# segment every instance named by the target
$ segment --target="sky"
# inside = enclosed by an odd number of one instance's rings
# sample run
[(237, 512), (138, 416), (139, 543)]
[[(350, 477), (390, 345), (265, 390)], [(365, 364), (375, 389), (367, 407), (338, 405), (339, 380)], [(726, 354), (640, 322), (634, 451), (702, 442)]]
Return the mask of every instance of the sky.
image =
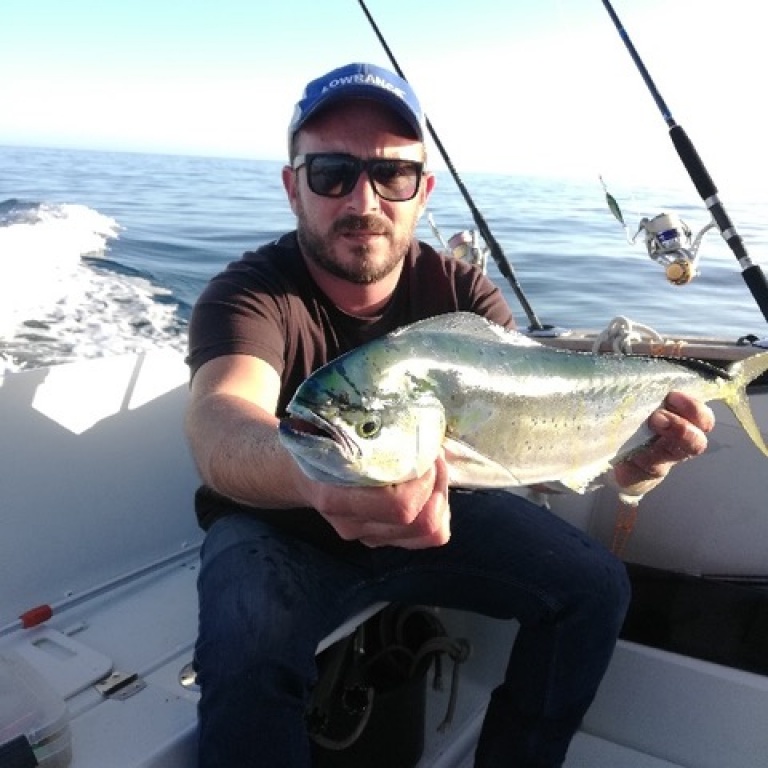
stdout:
[[(0, 21), (0, 144), (172, 153), (283, 160), (286, 149), (286, 125), (305, 82), (324, 72), (357, 59), (392, 66), (357, 0), (34, 0), (1, 0)], [(621, 183), (656, 181), (689, 183), (670, 142), (667, 127), (600, 0), (473, 0), (468, 4), (437, 0), (366, 0), (367, 6), (402, 70), (419, 94), (430, 121), (454, 166), (460, 170), (593, 178), (598, 174)], [(614, 8), (677, 123), (686, 130), (722, 194), (726, 186), (762, 188), (768, 167), (764, 142), (768, 132), (763, 80), (768, 69), (768, 50), (757, 0), (612, 0)], [(443, 162), (434, 148), (430, 154), (436, 167)]]

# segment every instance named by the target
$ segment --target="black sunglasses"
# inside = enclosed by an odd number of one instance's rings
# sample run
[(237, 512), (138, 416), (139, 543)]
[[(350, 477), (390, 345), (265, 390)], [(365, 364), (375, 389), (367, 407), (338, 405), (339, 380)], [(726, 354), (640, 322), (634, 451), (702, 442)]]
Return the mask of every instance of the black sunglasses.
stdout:
[(361, 173), (365, 170), (374, 190), (379, 197), (390, 202), (401, 202), (413, 199), (418, 191), (423, 171), (424, 163), (405, 159), (380, 157), (365, 159), (343, 153), (308, 153), (295, 157), (292, 168), (297, 171), (302, 167), (306, 168), (308, 186), (313, 193), (324, 197), (339, 198), (347, 195), (355, 188)]

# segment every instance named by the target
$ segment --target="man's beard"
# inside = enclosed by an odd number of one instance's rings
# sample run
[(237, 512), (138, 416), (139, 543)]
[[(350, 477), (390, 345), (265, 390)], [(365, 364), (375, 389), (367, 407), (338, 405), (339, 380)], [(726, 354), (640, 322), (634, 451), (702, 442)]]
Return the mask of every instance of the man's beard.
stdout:
[[(412, 232), (406, 238), (395, 239), (389, 222), (373, 215), (356, 216), (350, 214), (335, 221), (329, 232), (324, 235), (314, 230), (308, 225), (304, 216), (299, 213), (297, 234), (304, 256), (330, 274), (356, 284), (373, 284), (383, 279), (393, 272), (402, 261), (410, 245)], [(389, 247), (385, 259), (373, 261), (371, 254), (372, 249), (365, 244), (348, 250), (355, 258), (343, 262), (336, 253), (334, 244), (337, 235), (362, 230), (382, 236), (387, 240)]]

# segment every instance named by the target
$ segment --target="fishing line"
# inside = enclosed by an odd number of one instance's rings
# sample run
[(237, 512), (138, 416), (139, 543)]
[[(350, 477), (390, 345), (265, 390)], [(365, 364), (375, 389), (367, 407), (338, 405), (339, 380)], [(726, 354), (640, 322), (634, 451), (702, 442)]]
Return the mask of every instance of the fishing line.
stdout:
[(768, 283), (760, 266), (753, 263), (742, 240), (718, 196), (718, 190), (693, 144), (684, 129), (674, 120), (670, 111), (612, 6), (609, 0), (601, 0), (616, 28), (668, 127), (671, 140), (693, 183), (719, 229), (722, 236), (736, 257), (742, 270), (742, 276), (766, 320), (768, 320)]
[[(510, 264), (484, 218), (478, 210), (427, 116), (425, 122), (429, 132), (469, 209), (477, 227), (490, 250), (492, 256), (500, 272), (509, 282), (529, 321), (529, 331), (542, 331), (552, 326), (543, 326), (539, 320), (527, 299), (516, 277)], [(402, 79), (407, 80), (404, 74), (366, 5), (364, 0), (358, 0), (361, 7), (396, 72)]]

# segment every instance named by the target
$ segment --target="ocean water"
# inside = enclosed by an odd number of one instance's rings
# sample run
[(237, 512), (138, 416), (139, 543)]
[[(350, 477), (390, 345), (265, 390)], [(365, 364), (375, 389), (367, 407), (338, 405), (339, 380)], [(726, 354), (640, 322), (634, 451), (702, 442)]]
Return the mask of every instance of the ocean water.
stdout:
[[(186, 349), (186, 327), (192, 305), (208, 279), (240, 254), (293, 228), (294, 222), (280, 183), (280, 163), (265, 161), (9, 147), (0, 147), (0, 372), (154, 348)], [(704, 236), (699, 253), (699, 275), (685, 287), (668, 284), (661, 266), (649, 257), (641, 236), (633, 245), (609, 210), (599, 178), (582, 181), (467, 173), (460, 178), (498, 242), (539, 322), (561, 328), (603, 328), (618, 314), (668, 335), (718, 336), (734, 340), (750, 334), (766, 338), (768, 327), (741, 276), (739, 265), (715, 229)], [(609, 189), (621, 206), (630, 236), (635, 234), (639, 220), (668, 210), (677, 213), (695, 234), (710, 219), (695, 191), (628, 186)], [(476, 227), (469, 209), (449, 172), (438, 169), (438, 183), (428, 210), (443, 239)], [(765, 200), (739, 199), (733, 204), (720, 194), (753, 260), (768, 270), (768, 207)], [(530, 324), (510, 287), (490, 258), (488, 273), (503, 288), (522, 328)], [(423, 220), (418, 235), (440, 248), (432, 228)]]

